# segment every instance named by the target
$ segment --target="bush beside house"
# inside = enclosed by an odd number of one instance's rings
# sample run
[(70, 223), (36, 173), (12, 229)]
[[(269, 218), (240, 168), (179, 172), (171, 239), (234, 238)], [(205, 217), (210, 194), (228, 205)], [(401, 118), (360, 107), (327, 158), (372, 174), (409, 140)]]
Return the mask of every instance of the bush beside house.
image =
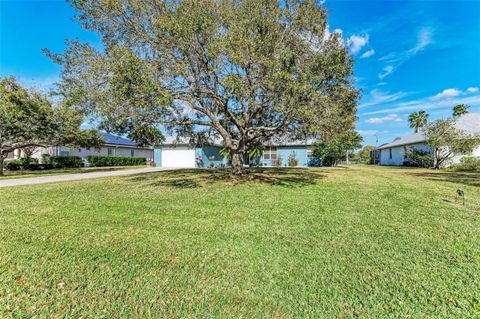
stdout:
[(96, 155), (92, 155), (88, 157), (89, 166), (93, 167), (116, 166), (127, 166), (142, 165), (146, 165), (146, 158), (139, 156), (110, 156)]
[(454, 166), (454, 169), (458, 171), (480, 171), (480, 157), (471, 156), (467, 156), (462, 158), (461, 157), (460, 163)]
[(48, 159), (50, 160), (50, 164), (55, 168), (79, 168), (84, 166), (82, 159), (80, 156), (52, 156)]

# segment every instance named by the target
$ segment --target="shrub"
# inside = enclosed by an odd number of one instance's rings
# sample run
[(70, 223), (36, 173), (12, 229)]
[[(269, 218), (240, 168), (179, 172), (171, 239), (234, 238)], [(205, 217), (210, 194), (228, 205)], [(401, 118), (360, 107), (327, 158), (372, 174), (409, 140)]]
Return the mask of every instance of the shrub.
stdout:
[(454, 166), (455, 171), (456, 170), (463, 171), (476, 171), (476, 170), (480, 171), (480, 157), (471, 156), (467, 156), (460, 159), (460, 163)]
[(321, 167), (322, 165), (322, 159), (318, 157), (314, 157), (316, 156), (312, 157), (311, 157), (308, 162), (308, 166), (315, 167)]
[(15, 160), (7, 161), (5, 163), (5, 168), (10, 171), (17, 171), (21, 169), (23, 164), (22, 160), (18, 160), (19, 159)]
[(89, 165), (93, 167), (117, 166), (125, 166), (142, 165), (146, 165), (146, 158), (139, 156), (118, 156), (96, 155), (89, 155), (88, 158)]
[(404, 157), (405, 159), (403, 163), (404, 166), (417, 167), (421, 167), (425, 168), (434, 166), (433, 165), (433, 158), (431, 153), (427, 151), (419, 150), (411, 147), (406, 149)]
[(288, 165), (291, 166), (296, 166), (298, 165), (298, 161), (296, 157), (296, 153), (294, 152), (292, 152), (289, 156), (288, 161)]
[(83, 162), (81, 157), (77, 156), (51, 156), (50, 159), (50, 163), (53, 167), (54, 168), (76, 168), (83, 167)]

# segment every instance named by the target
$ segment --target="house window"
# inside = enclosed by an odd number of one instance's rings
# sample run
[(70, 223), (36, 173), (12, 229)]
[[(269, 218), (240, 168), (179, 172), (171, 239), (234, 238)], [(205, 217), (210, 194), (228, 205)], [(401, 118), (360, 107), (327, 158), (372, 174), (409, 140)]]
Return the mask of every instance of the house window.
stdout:
[(263, 156), (265, 160), (276, 160), (277, 158), (277, 149), (276, 147), (272, 147), (268, 146), (270, 147), (266, 147), (264, 152), (264, 156)]
[(133, 148), (130, 152), (130, 156), (132, 156), (132, 157), (136, 155), (134, 155), (134, 151)]
[(109, 148), (107, 149), (108, 155), (112, 155), (113, 151), (112, 148)]
[(62, 151), (64, 150), (60, 151), (60, 156), (69, 156), (70, 152), (68, 151)]
[(392, 159), (392, 150), (390, 147), (389, 152), (389, 159)]

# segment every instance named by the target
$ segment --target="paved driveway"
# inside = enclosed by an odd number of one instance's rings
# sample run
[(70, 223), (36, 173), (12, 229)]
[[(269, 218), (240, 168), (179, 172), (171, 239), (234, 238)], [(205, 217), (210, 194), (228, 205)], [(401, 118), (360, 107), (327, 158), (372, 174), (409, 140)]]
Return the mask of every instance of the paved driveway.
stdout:
[(148, 173), (155, 172), (163, 170), (169, 170), (165, 168), (147, 167), (149, 168), (130, 169), (114, 171), (98, 172), (91, 172), (72, 174), (63, 175), (47, 176), (43, 176), (24, 178), (12, 179), (4, 180), (0, 180), (0, 188), (4, 187), (25, 185), (40, 184), (56, 182), (72, 181), (79, 180), (96, 178), (118, 176), (122, 176), (143, 173)]

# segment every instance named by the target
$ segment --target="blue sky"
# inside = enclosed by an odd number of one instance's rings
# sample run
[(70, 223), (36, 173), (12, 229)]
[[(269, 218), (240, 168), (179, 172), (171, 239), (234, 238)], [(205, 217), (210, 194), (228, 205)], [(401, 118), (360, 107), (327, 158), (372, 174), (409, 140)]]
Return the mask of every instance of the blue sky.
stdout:
[[(480, 112), (480, 1), (351, 1), (325, 0), (329, 13), (329, 32), (341, 32), (343, 40), (355, 58), (355, 75), (358, 87), (362, 89), (363, 96), (359, 104), (357, 128), (365, 139), (365, 144), (375, 145), (378, 135), (378, 145), (410, 132), (407, 120), (408, 113), (425, 108), (432, 119), (449, 117), (453, 106), (459, 103), (470, 104), (472, 112)], [(13, 75), (19, 78), (24, 84), (42, 89), (50, 88), (57, 79), (60, 69), (41, 53), (41, 48), (47, 48), (55, 52), (61, 52), (64, 47), (64, 39), (75, 38), (100, 46), (100, 42), (95, 34), (83, 30), (72, 19), (74, 11), (64, 0), (18, 0), (12, 1), (0, 0), (0, 75)]]

